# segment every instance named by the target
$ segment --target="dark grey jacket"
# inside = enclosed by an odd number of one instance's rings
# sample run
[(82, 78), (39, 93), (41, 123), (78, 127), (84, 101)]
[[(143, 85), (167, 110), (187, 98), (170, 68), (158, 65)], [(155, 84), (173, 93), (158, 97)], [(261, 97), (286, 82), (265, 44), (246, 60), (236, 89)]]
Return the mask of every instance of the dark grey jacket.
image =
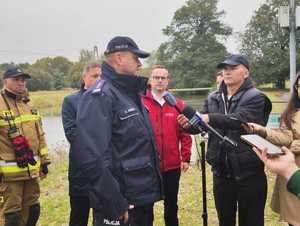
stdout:
[[(83, 174), (76, 164), (76, 161), (74, 161), (72, 153), (74, 149), (74, 140), (76, 132), (76, 121), (77, 109), (79, 101), (84, 91), (83, 85), (79, 91), (69, 95), (65, 97), (62, 106), (62, 121), (65, 135), (70, 144), (69, 157), (69, 168), (68, 172), (69, 186), (69, 196), (88, 196), (88, 187), (87, 178)], [(85, 150), (80, 150), (83, 151)]]
[(266, 125), (272, 106), (270, 100), (261, 92), (254, 87), (252, 82), (248, 77), (238, 91), (227, 101), (227, 92), (225, 84), (223, 82), (219, 91), (210, 94), (204, 103), (201, 113), (209, 113), (209, 124), (218, 130), (221, 134), (230, 138), (238, 143), (238, 148), (234, 149), (230, 146), (226, 144), (220, 144), (219, 140), (214, 136), (209, 136), (207, 156), (207, 160), (215, 174), (220, 175), (234, 175), (234, 164), (237, 162), (240, 169), (240, 175), (241, 179), (263, 171), (264, 167), (262, 162), (258, 158), (249, 145), (241, 141), (240, 136), (246, 132), (240, 127), (240, 122), (254, 122), (262, 125)]
[[(147, 81), (140, 77), (129, 75), (120, 75), (115, 72), (113, 68), (106, 63), (102, 64), (102, 79), (83, 94), (78, 107), (77, 122), (77, 129), (74, 150), (74, 158), (77, 163), (88, 179), (91, 186), (90, 195), (92, 207), (101, 211), (105, 217), (110, 217), (115, 218), (120, 216), (128, 209), (128, 204), (132, 204), (136, 206), (142, 206), (162, 199), (162, 184), (159, 166), (159, 159), (156, 148), (155, 140), (151, 125), (146, 110), (142, 104), (138, 93), (146, 88)], [(86, 150), (82, 153), (80, 150)]]

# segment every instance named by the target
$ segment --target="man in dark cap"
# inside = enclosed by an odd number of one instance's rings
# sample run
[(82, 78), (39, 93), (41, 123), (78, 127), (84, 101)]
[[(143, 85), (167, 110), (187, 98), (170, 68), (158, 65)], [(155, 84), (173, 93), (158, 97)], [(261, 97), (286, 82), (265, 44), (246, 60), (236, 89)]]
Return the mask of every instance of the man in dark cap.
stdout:
[(76, 139), (74, 145), (73, 158), (86, 177), (90, 186), (89, 194), (92, 206), (98, 214), (97, 219), (97, 225), (116, 225), (115, 221), (109, 219), (121, 219), (122, 225), (139, 226), (153, 226), (153, 203), (162, 199), (162, 187), (158, 156), (154, 136), (148, 114), (141, 101), (140, 93), (146, 91), (147, 83), (147, 78), (136, 76), (141, 64), (139, 58), (146, 58), (150, 54), (138, 48), (135, 42), (129, 37), (117, 36), (108, 43), (105, 53), (106, 59), (102, 66), (102, 78), (83, 94), (78, 107), (77, 126)]
[[(205, 102), (201, 112), (203, 121), (213, 127), (221, 134), (237, 142), (239, 147), (235, 148), (228, 145), (212, 135), (209, 136), (207, 156), (206, 156), (208, 163), (212, 166), (213, 176), (213, 188), (216, 207), (220, 226), (232, 226), (236, 225), (236, 211), (238, 210), (239, 226), (264, 226), (264, 210), (267, 193), (267, 182), (263, 164), (253, 152), (250, 146), (240, 140), (240, 136), (245, 133), (241, 125), (242, 123), (251, 122), (255, 122), (259, 124), (266, 125), (272, 107), (269, 99), (255, 87), (249, 76), (249, 63), (246, 57), (238, 54), (230, 55), (225, 61), (218, 64), (218, 68), (223, 70), (223, 81), (220, 86), (218, 92), (211, 93)], [(188, 124), (188, 120), (182, 117), (177, 119), (181, 125)]]
[(40, 193), (38, 178), (43, 177), (49, 172), (47, 166), (50, 162), (48, 155), (48, 151), (43, 130), (40, 116), (35, 108), (28, 104), (29, 100), (26, 88), (26, 81), (31, 77), (26, 73), (17, 67), (11, 67), (4, 73), (3, 78), (4, 89), (1, 91), (0, 102), (0, 173), (1, 180), (0, 187), (0, 211), (4, 216), (4, 222), (0, 225), (11, 226), (35, 226), (38, 220), (40, 213), (39, 197)]

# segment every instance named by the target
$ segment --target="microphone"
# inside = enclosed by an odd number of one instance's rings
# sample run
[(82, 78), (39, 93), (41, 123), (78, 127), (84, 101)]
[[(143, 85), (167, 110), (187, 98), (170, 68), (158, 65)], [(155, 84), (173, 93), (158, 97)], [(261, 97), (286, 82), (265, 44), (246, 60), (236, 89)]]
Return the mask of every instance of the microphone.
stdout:
[(167, 91), (165, 91), (162, 96), (165, 101), (171, 106), (175, 108), (178, 113), (180, 114), (182, 113), (181, 110), (177, 107), (176, 102), (176, 97), (175, 99), (174, 95)]
[(231, 146), (236, 147), (237, 147), (237, 143), (234, 141), (225, 136), (222, 135), (216, 130), (208, 124), (203, 121), (202, 118), (201, 113), (200, 113), (196, 111), (191, 107), (189, 106), (187, 106), (183, 109), (182, 114), (189, 119), (189, 123), (193, 126), (192, 127), (199, 129), (201, 131), (205, 130), (218, 138), (222, 141), (224, 141), (230, 144)]

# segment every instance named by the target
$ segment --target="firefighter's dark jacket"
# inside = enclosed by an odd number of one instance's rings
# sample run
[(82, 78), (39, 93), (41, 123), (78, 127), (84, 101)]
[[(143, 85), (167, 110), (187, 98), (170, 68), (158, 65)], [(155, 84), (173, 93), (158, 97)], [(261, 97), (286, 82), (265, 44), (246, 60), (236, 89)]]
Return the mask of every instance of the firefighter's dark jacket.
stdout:
[[(88, 196), (88, 186), (86, 178), (76, 165), (76, 161), (74, 161), (72, 153), (74, 149), (74, 140), (76, 129), (76, 123), (77, 107), (80, 99), (82, 95), (85, 90), (83, 84), (79, 91), (78, 91), (65, 97), (63, 102), (62, 109), (62, 121), (65, 135), (70, 144), (69, 159), (69, 168), (68, 172), (69, 186), (69, 196)], [(86, 150), (80, 150), (84, 152)]]
[(128, 209), (128, 205), (142, 206), (162, 199), (162, 185), (159, 164), (159, 159), (156, 148), (155, 140), (151, 125), (146, 110), (142, 104), (138, 93), (146, 88), (147, 78), (130, 75), (123, 75), (117, 74), (111, 66), (103, 62), (102, 69), (102, 79), (95, 84), (83, 94), (79, 102), (77, 118), (77, 128), (74, 149), (74, 158), (85, 175), (88, 179), (91, 186), (90, 197), (92, 207), (99, 210), (107, 217), (119, 217)]
[(225, 135), (238, 143), (238, 148), (234, 149), (230, 146), (223, 144), (221, 145), (218, 139), (214, 136), (209, 136), (207, 159), (208, 163), (211, 164), (213, 172), (218, 175), (221, 175), (225, 172), (230, 174), (234, 167), (227, 166), (224, 158), (229, 158), (227, 163), (233, 163), (234, 165), (237, 159), (240, 170), (240, 179), (242, 179), (255, 174), (264, 170), (263, 163), (258, 158), (249, 145), (241, 141), (240, 135), (246, 132), (241, 127), (241, 122), (253, 122), (266, 126), (272, 106), (270, 100), (261, 92), (254, 87), (252, 82), (248, 77), (238, 91), (228, 100), (227, 97), (227, 88), (223, 81), (220, 90), (209, 95), (203, 106), (201, 113), (208, 113), (209, 117), (209, 124), (216, 129), (223, 135)]

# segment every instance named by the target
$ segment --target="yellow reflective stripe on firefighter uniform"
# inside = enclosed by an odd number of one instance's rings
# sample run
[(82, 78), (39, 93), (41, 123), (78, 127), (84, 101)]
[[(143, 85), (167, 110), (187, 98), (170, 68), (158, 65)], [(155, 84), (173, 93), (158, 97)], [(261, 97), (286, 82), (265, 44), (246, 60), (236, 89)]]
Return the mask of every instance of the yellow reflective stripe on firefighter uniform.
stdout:
[(47, 148), (42, 148), (40, 151), (40, 155), (48, 155), (48, 148), (46, 147)]
[(0, 160), (0, 172), (5, 173), (15, 173), (26, 172), (34, 170), (39, 169), (41, 164), (40, 159), (40, 158), (36, 156), (34, 157), (37, 163), (34, 165), (32, 165), (28, 164), (28, 167), (22, 168), (18, 167), (17, 163), (14, 161), (8, 161)]
[[(22, 115), (14, 118), (13, 122), (16, 124), (19, 124), (24, 122), (37, 121), (41, 119), (41, 116), (40, 115), (36, 115), (29, 114), (25, 115)], [(1, 119), (0, 122), (0, 126), (8, 126), (9, 124), (7, 120)]]

